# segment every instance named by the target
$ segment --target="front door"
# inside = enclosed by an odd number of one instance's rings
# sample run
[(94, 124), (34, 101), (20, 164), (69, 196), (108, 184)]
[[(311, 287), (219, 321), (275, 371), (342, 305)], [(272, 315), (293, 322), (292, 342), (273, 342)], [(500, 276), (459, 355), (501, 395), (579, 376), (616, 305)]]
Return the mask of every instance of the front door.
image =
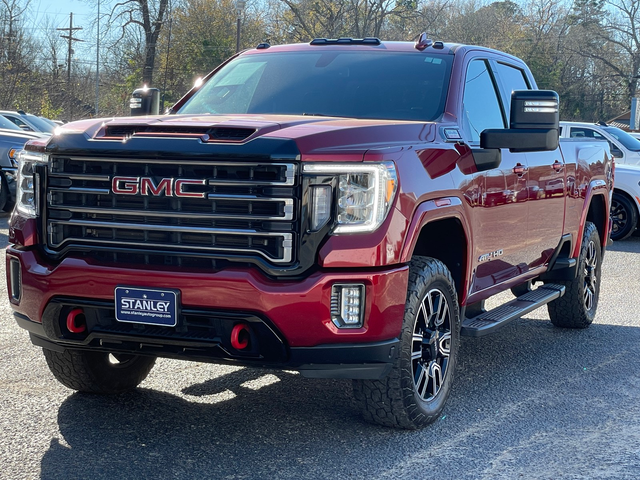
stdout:
[[(478, 201), (473, 208), (471, 221), (473, 230), (474, 244), (472, 266), (475, 270), (474, 282), (471, 286), (471, 294), (515, 277), (527, 271), (527, 264), (523, 261), (527, 245), (527, 203), (526, 192), (529, 175), (526, 155), (522, 153), (513, 153), (506, 149), (502, 149), (502, 162), (498, 168), (480, 173), (476, 183), (481, 190), (478, 195)], [(486, 59), (476, 58), (468, 63), (464, 85), (462, 122), (464, 135), (472, 147), (479, 147), (480, 133), (487, 128), (505, 128), (505, 114), (500, 102), (494, 76)]]

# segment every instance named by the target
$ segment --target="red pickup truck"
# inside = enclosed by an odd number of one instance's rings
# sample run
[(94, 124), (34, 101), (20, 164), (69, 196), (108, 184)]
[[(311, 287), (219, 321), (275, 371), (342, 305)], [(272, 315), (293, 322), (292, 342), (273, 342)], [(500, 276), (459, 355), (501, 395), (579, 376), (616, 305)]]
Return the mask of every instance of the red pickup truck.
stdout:
[[(418, 429), (439, 417), (451, 388), (461, 335), (483, 336), (547, 303), (553, 325), (581, 329), (591, 324), (597, 309), (602, 258), (608, 237), (613, 165), (606, 143), (558, 138), (558, 98), (554, 92), (538, 90), (530, 71), (521, 60), (491, 49), (434, 42), (423, 36), (416, 43), (382, 42), (377, 39), (317, 39), (308, 44), (258, 47), (238, 54), (217, 68), (164, 115), (81, 121), (62, 126), (49, 141), (30, 141), (20, 161), (17, 205), (11, 219), (7, 264), (8, 293), (18, 324), (29, 331), (34, 344), (43, 348), (50, 370), (64, 385), (83, 392), (116, 393), (137, 387), (159, 357), (298, 370), (307, 377), (353, 379), (354, 394), (367, 420), (390, 426)], [(511, 290), (516, 298), (488, 312), (483, 301), (498, 293)]]

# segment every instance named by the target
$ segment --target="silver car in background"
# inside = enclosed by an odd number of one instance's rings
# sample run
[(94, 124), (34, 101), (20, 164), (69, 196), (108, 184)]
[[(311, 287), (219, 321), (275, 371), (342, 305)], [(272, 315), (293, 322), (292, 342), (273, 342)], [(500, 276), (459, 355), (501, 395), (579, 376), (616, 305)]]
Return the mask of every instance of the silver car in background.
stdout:
[(27, 141), (36, 138), (46, 137), (49, 135), (38, 132), (28, 132), (23, 130), (4, 117), (0, 115), (0, 210), (9, 211), (12, 209), (15, 202), (17, 167), (17, 156)]

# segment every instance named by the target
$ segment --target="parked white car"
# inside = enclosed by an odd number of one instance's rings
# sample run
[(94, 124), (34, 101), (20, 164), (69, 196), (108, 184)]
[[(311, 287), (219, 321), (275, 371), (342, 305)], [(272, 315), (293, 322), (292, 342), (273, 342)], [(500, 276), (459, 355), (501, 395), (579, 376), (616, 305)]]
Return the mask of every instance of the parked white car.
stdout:
[(636, 138), (628, 133), (616, 127), (609, 126), (602, 122), (597, 124), (577, 122), (570, 122), (560, 121), (560, 136), (564, 138), (585, 138), (605, 140), (609, 143), (611, 152), (615, 159), (617, 165), (623, 164), (632, 165), (640, 165), (640, 139)]
[(611, 236), (612, 240), (623, 240), (632, 234), (638, 226), (638, 221), (640, 217), (640, 167), (621, 164), (617, 164), (615, 168), (615, 174), (614, 189), (611, 206), (610, 214), (612, 222), (612, 231)]

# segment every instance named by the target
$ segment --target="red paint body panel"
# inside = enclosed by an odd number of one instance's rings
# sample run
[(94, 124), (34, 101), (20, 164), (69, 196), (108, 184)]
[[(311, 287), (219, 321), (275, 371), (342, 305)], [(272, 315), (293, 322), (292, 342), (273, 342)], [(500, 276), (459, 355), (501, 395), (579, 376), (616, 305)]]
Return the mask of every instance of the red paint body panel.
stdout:
[[(107, 266), (90, 264), (81, 259), (68, 258), (56, 266), (48, 263), (36, 251), (19, 251), (9, 247), (7, 251), (7, 263), (11, 257), (20, 259), (22, 267), (23, 300), (13, 309), (35, 321), (39, 321), (46, 306), (53, 297), (71, 297), (113, 301), (115, 287), (119, 285), (180, 289), (182, 307), (250, 312), (266, 316), (280, 331), (292, 347), (338, 343), (373, 342), (393, 338), (399, 332), (403, 314), (409, 268), (405, 266), (375, 271), (316, 272), (303, 280), (289, 281), (272, 281), (254, 269), (235, 269), (206, 274), (201, 272), (136, 269), (121, 265)], [(329, 308), (332, 283), (365, 283), (367, 316), (363, 328), (338, 331), (331, 322)]]

